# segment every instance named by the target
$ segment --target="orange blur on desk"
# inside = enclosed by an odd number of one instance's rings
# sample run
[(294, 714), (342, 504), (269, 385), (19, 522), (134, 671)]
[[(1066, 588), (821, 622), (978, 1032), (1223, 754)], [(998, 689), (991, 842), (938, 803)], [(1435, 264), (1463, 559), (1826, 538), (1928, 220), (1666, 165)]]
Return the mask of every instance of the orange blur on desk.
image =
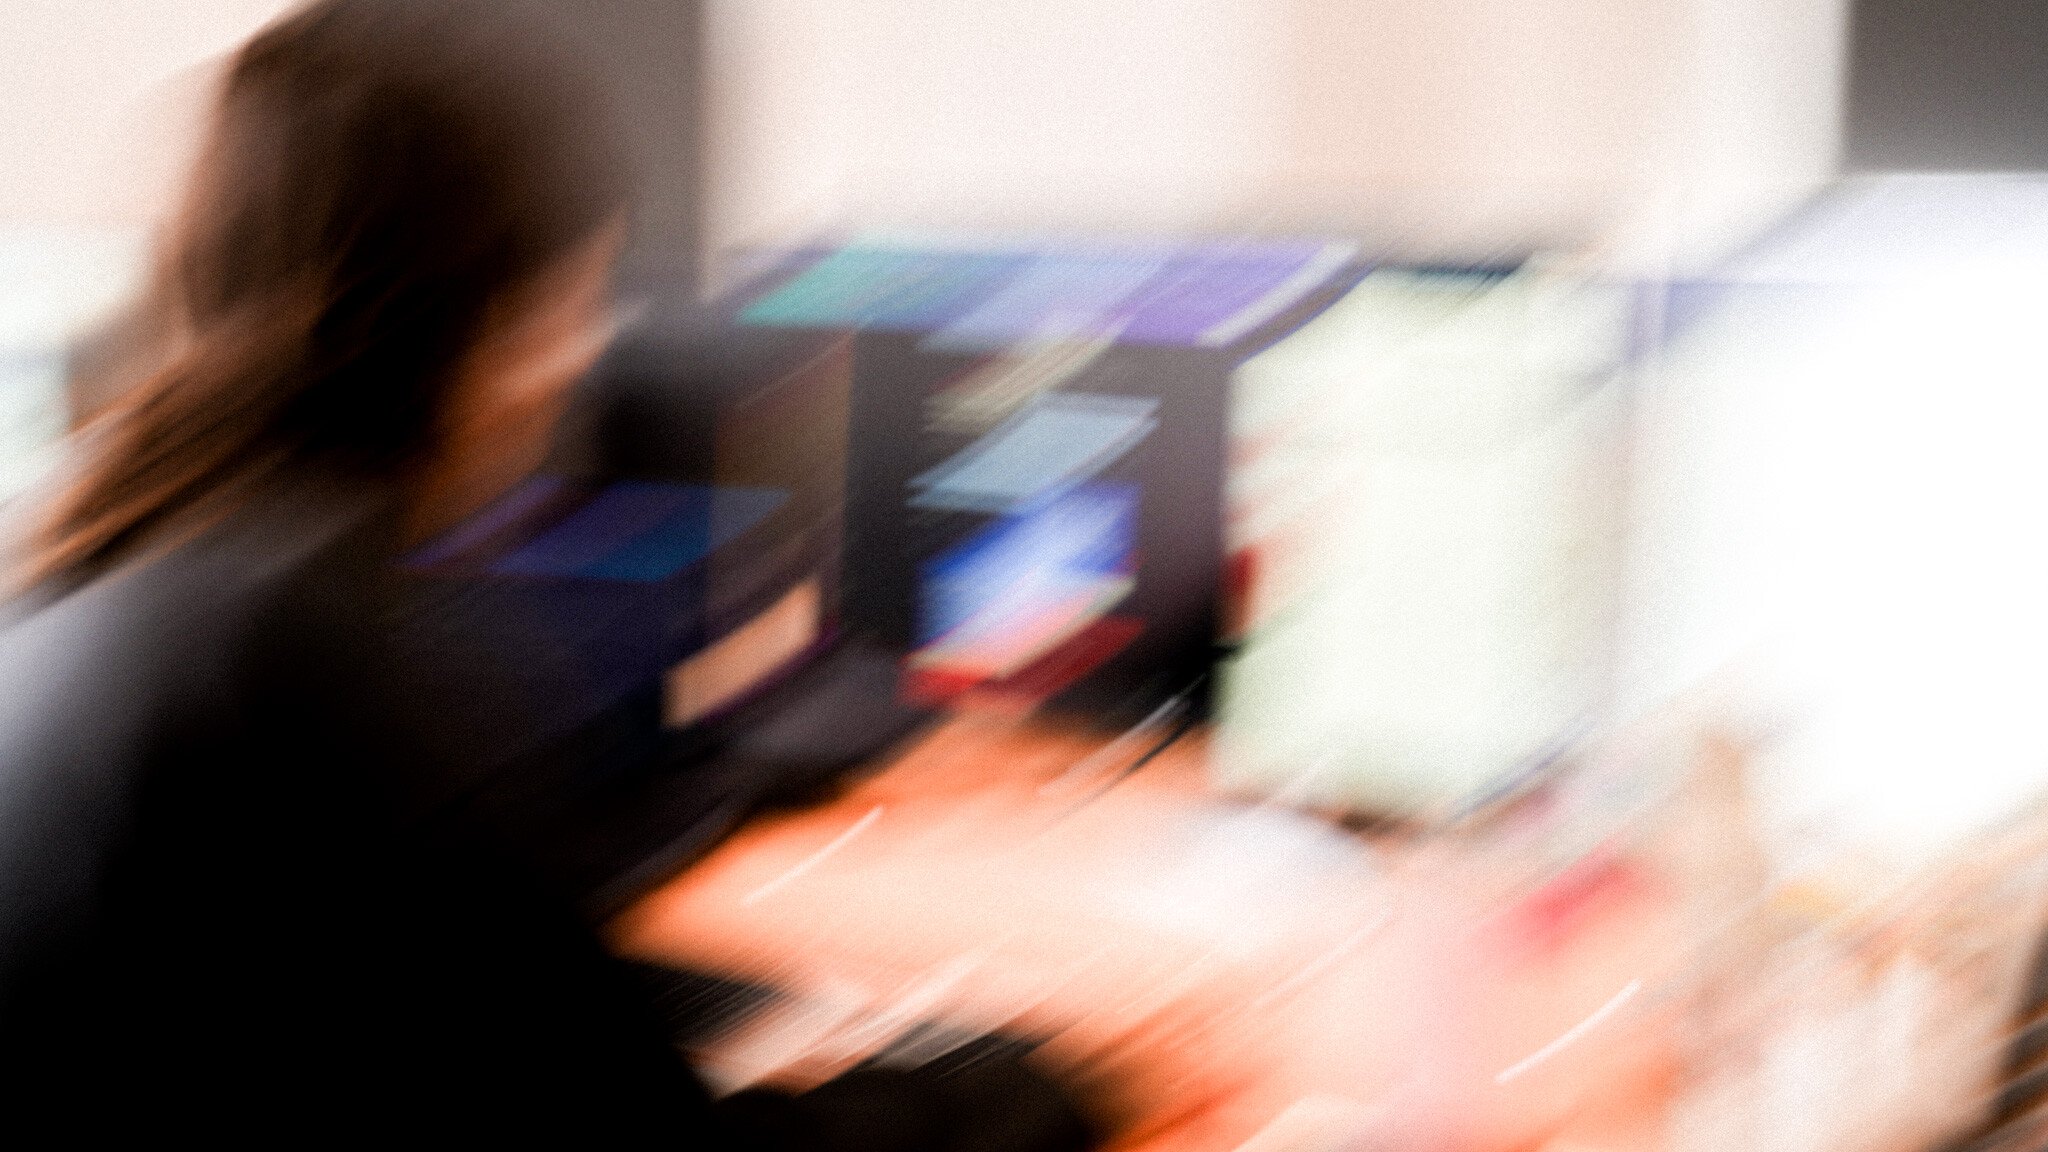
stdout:
[(1390, 1138), (1406, 1149), (1658, 1149), (1675, 1066), (1670, 985), (1679, 963), (1673, 886), (1650, 859), (1595, 856), (1534, 892), (1507, 892), (1484, 853), (1373, 842), (1304, 814), (1224, 799), (1207, 791), (1203, 739), (1192, 735), (1125, 776), (1137, 750), (1051, 727), (962, 717), (820, 807), (756, 819), (704, 861), (632, 907), (611, 926), (620, 952), (771, 985), (805, 1002), (841, 1005), (831, 1035), (754, 1047), (740, 1077), (803, 1085), (858, 1062), (910, 1017), (1041, 1040), (1040, 1057), (1100, 1108), (1117, 1148), (1290, 1151)]

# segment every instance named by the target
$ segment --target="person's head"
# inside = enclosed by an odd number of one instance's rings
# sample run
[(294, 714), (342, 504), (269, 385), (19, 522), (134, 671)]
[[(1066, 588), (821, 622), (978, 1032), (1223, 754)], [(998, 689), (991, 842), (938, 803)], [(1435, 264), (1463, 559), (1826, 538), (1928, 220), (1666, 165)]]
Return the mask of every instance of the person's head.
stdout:
[(105, 564), (171, 526), (228, 506), (270, 476), (310, 463), (377, 480), (416, 481), (452, 453), (527, 435), (549, 423), (559, 395), (595, 354), (609, 263), (625, 196), (603, 111), (581, 74), (506, 0), (319, 0), (259, 32), (229, 63), (182, 208), (165, 235), (146, 305), (150, 370), (81, 429), (81, 465), (31, 549), (30, 581)]

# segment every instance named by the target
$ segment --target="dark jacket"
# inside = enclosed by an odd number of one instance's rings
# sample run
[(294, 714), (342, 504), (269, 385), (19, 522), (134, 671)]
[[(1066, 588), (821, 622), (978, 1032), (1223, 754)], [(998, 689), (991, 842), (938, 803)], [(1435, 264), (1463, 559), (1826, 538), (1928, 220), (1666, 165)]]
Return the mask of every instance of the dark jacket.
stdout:
[(461, 1131), (466, 1139), (560, 1131), (582, 1146), (693, 1142), (711, 1138), (708, 1097), (587, 927), (536, 884), (459, 802), (477, 770), (421, 723), (474, 688), (457, 673), (436, 678), (393, 657), (388, 642), (391, 541), (383, 500), (366, 488), (308, 479), (278, 487), (183, 545), (132, 561), (67, 592), (20, 605), (0, 641), (0, 1115), (15, 1133), (45, 1120), (82, 1135), (121, 1130), (298, 1140), (313, 1133)]

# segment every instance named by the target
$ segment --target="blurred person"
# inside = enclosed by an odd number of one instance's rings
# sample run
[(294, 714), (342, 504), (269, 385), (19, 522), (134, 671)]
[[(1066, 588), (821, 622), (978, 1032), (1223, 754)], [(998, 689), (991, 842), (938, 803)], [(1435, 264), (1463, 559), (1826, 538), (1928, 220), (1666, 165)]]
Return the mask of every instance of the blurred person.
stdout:
[(193, 176), (121, 349), (128, 384), (100, 400), (19, 559), (19, 594), (0, 642), (0, 1112), (14, 1129), (91, 1137), (181, 1134), (275, 1142), (412, 1133), (621, 1145), (896, 1149), (1076, 1147), (1086, 1132), (1059, 1092), (1015, 1066), (950, 1086), (869, 1070), (797, 1099), (753, 1091), (718, 1109), (590, 929), (457, 801), (474, 779), (433, 722), (476, 689), (466, 668), (449, 678), (405, 666), (386, 636), (394, 557), (492, 501), (539, 461), (570, 389), (604, 347), (625, 190), (595, 95), (507, 0), (325, 0), (271, 24), (231, 59)]

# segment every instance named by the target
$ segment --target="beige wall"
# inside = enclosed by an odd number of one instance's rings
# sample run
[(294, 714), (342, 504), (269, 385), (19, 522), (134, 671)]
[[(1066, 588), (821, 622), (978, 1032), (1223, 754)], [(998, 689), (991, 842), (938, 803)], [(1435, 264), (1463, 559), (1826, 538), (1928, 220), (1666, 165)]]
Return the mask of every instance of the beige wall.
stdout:
[(1305, 222), (1357, 228), (1420, 248), (1474, 251), (1587, 239), (1639, 192), (1648, 158), (1646, 147), (1676, 96), (1673, 61), (1681, 50), (1681, 0), (1450, 0), (1397, 4), (1334, 0), (1289, 0), (1296, 21), (1281, 177)]
[(0, 49), (0, 221), (132, 226), (160, 211), (189, 146), (204, 84), (202, 65), (221, 55), (286, 6), (283, 0), (0, 0), (0, 26), (6, 30)]
[(1638, 264), (1666, 259), (1683, 268), (1735, 247), (1835, 175), (1840, 161), (1847, 50), (1848, 0), (1686, 0), (1672, 96), (1659, 118), (1647, 155), (1647, 181), (1611, 237)]
[(1269, 174), (1274, 125), (1285, 115), (1275, 78), (1283, 71), (1284, 27), (1271, 20), (1270, 5), (1234, 0), (1033, 0), (1002, 4), (936, 0), (712, 0), (711, 41), (714, 56), (711, 232), (715, 246), (777, 241), (843, 228), (1036, 229), (1154, 232), (1204, 228), (1245, 217)]
[[(1844, 0), (906, 0), (708, 0), (711, 78), (709, 243), (717, 249), (863, 228), (1147, 232), (1250, 228), (1343, 230), (1439, 249), (1476, 248), (1595, 236), (1642, 251), (1722, 245), (1833, 170)], [(282, 0), (0, 0), (7, 35), (0, 68), (0, 219), (132, 224), (159, 210), (187, 146), (203, 65), (285, 6)]]
[(1001, 5), (942, 0), (712, 0), (715, 98), (710, 244), (726, 247), (871, 228), (1136, 230), (1335, 229), (1442, 255), (1584, 241), (1636, 263), (1717, 251), (1824, 180), (1834, 168), (1844, 0), (1128, 0), (1019, 0)]
[(0, 381), (0, 497), (19, 488), (41, 463), (21, 446), (45, 443), (56, 426), (55, 371), (40, 359), (90, 327), (130, 293), (140, 274), (149, 224), (168, 208), (194, 142), (208, 79), (208, 66), (285, 6), (284, 0), (0, 0), (0, 236), (0, 359), (13, 358), (14, 374)]

